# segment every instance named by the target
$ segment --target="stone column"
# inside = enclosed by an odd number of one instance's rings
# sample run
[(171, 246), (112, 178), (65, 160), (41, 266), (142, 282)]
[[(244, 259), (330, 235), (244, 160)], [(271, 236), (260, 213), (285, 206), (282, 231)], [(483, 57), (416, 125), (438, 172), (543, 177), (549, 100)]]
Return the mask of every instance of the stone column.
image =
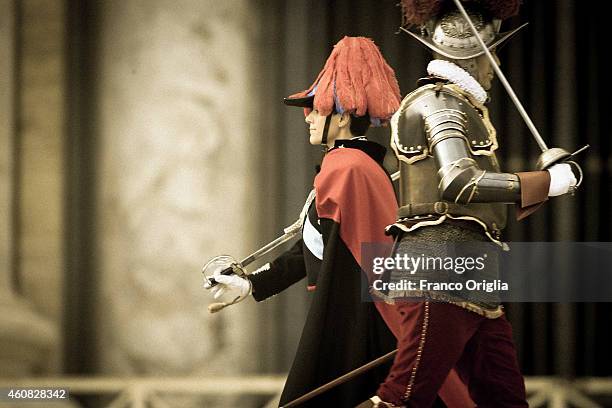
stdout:
[[(51, 87), (44, 80), (50, 80), (57, 84), (62, 82), (51, 74), (51, 78), (37, 76), (49, 60), (45, 57), (53, 56), (53, 49), (44, 48), (54, 41), (62, 42), (63, 37), (54, 37), (44, 29), (57, 23), (53, 11), (58, 9), (59, 2), (51, 2), (50, 7), (44, 7), (45, 2), (25, 1), (20, 3), (23, 18), (21, 27), (15, 27), (15, 1), (0, 0), (0, 118), (0, 263), (0, 359), (1, 375), (5, 377), (25, 376), (50, 369), (53, 364), (49, 355), (56, 355), (58, 339), (56, 326), (47, 318), (42, 316), (37, 310), (44, 310), (58, 317), (60, 299), (57, 283), (61, 281), (61, 250), (45, 255), (44, 251), (54, 251), (53, 242), (59, 242), (61, 235), (53, 236), (54, 232), (46, 228), (57, 219), (53, 204), (60, 198), (52, 186), (47, 189), (46, 181), (54, 176), (61, 179), (61, 173), (49, 174), (46, 164), (57, 159), (49, 145), (61, 137), (61, 133), (48, 132), (56, 118), (44, 115), (56, 106), (57, 101), (50, 98), (48, 93), (34, 91)], [(25, 41), (19, 44), (21, 60), (15, 60), (15, 30), (23, 30), (20, 37)], [(15, 274), (19, 274), (22, 292), (17, 295), (13, 284)], [(16, 133), (15, 120), (19, 121), (22, 132)], [(37, 9), (42, 18), (36, 19), (31, 12)], [(27, 40), (41, 41), (34, 48)], [(43, 47), (48, 54), (38, 53)], [(33, 31), (41, 34), (32, 38)], [(49, 66), (50, 71), (57, 67)], [(48, 239), (50, 235), (56, 239)]]
[(13, 170), (14, 166), (13, 155), (14, 122), (13, 117), (13, 98), (14, 94), (13, 79), (14, 72), (13, 68), (14, 60), (13, 50), (14, 34), (14, 17), (13, 2), (9, 0), (0, 0), (0, 72), (4, 73), (0, 77), (0, 219), (0, 299), (7, 299), (11, 294), (13, 263), (13, 245), (12, 241), (13, 221)]
[(98, 349), (101, 372), (152, 374), (246, 373), (256, 365), (252, 342), (256, 332), (253, 307), (246, 302), (210, 316), (205, 308), (213, 300), (202, 288), (201, 264), (216, 254), (229, 253), (239, 258), (254, 249), (252, 205), (258, 198), (252, 187), (256, 180), (250, 156), (255, 140), (251, 123), (266, 111), (255, 111), (250, 81), (250, 31), (254, 22), (250, 2), (243, 0), (185, 0), (178, 2), (167, 0), (134, 0), (100, 2), (101, 29), (97, 89), (98, 100), (99, 190), (99, 216), (95, 225), (99, 240), (100, 298), (103, 304), (97, 317), (99, 329)]

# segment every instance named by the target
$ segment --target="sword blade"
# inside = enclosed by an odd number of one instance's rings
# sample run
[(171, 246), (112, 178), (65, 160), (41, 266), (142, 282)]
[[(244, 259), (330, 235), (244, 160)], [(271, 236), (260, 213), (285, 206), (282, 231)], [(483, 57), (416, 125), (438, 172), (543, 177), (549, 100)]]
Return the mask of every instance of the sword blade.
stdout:
[(470, 27), (478, 42), (487, 56), (500, 81), (506, 90), (530, 131), (539, 147), (543, 152), (549, 149), (548, 147), (515, 93), (513, 89), (507, 80), (504, 74), (499, 67), (488, 48), (482, 39), (462, 4), (460, 0), (453, 0), (455, 4), (460, 11)]
[[(309, 195), (304, 208), (298, 220), (293, 224), (285, 228), (285, 233), (248, 256), (240, 262), (241, 266), (245, 267), (254, 261), (260, 258), (291, 239), (297, 235), (299, 231), (299, 228), (295, 228), (296, 225), (300, 225), (304, 222), (304, 218), (308, 209), (307, 207), (314, 198), (314, 189)], [(393, 181), (399, 180), (400, 173), (399, 171), (394, 173), (390, 176)]]
[[(309, 195), (299, 216), (298, 220), (291, 225), (285, 228), (285, 233), (262, 247), (246, 257), (239, 262), (239, 265), (244, 268), (256, 260), (262, 257), (297, 236), (300, 231), (301, 224), (304, 222), (308, 208), (314, 199), (314, 190), (312, 190)], [(234, 273), (233, 267), (228, 267), (220, 273), (224, 275), (230, 275)], [(208, 278), (208, 283), (211, 287), (216, 285), (219, 283), (212, 277)], [(399, 179), (400, 173), (399, 171), (391, 174), (391, 178), (394, 182)], [(246, 270), (245, 274), (250, 274)]]
[(349, 372), (317, 388), (286, 404), (278, 408), (289, 408), (297, 406), (313, 398), (318, 395), (331, 389), (373, 368), (386, 362), (394, 357), (398, 350), (396, 349)]

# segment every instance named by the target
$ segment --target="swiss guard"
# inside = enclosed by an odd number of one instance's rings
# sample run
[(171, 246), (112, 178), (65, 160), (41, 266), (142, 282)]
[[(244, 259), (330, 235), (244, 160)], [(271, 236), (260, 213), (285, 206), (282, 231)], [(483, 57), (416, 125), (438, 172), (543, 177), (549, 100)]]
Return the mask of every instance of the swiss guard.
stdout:
[[(495, 73), (493, 63), (499, 64), (494, 51), (521, 28), (500, 33), (501, 20), (518, 13), (519, 1), (428, 1), (404, 0), (402, 4), (408, 33), (433, 52), (433, 58), (427, 67), (427, 76), (420, 81), (420, 87), (405, 97), (391, 121), (392, 135), (391, 145), (400, 163), (400, 206), (397, 220), (387, 229), (398, 241), (395, 254), (411, 256), (427, 255), (428, 247), (439, 257), (451, 256), (440, 243), (477, 243), (503, 246), (501, 233), (505, 226), (508, 204), (515, 204), (519, 220), (536, 211), (549, 197), (562, 195), (572, 191), (577, 181), (569, 164), (555, 161), (537, 171), (506, 173), (501, 171), (496, 155), (500, 142), (487, 112), (488, 93)], [(518, 364), (510, 325), (505, 316), (497, 293), (488, 294), (445, 290), (421, 290), (417, 288), (400, 294), (380, 293), (380, 297), (391, 303), (401, 298), (411, 298), (411, 302), (395, 302), (403, 312), (400, 324), (407, 334), (399, 339), (397, 356), (386, 380), (378, 389), (375, 397), (359, 406), (430, 408), (451, 369), (456, 368), (461, 378), (467, 383), (472, 400), (478, 407), (527, 407), (524, 383)], [(449, 280), (449, 272), (441, 269), (413, 274), (412, 279)], [(496, 264), (472, 276), (478, 281), (490, 278), (498, 273)], [(540, 162), (550, 160), (549, 152), (544, 152)]]

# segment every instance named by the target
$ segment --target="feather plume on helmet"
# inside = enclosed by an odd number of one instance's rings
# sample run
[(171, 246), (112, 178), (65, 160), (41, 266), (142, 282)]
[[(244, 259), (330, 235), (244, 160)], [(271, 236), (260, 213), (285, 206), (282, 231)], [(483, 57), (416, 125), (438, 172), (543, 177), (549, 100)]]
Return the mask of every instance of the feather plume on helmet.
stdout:
[[(440, 13), (441, 10), (453, 4), (451, 0), (401, 0), (401, 4), (403, 19), (402, 26), (421, 26)], [(504, 20), (518, 14), (521, 0), (461, 0), (467, 5), (477, 5), (487, 12), (494, 19)]]
[(287, 105), (304, 107), (306, 115), (313, 109), (317, 110), (321, 115), (326, 116), (334, 112), (342, 113), (347, 112), (358, 117), (369, 114), (372, 125), (377, 126), (387, 122), (399, 107), (401, 99), (399, 87), (394, 71), (387, 63), (377, 47), (371, 39), (363, 37), (350, 37), (346, 36), (335, 45), (322, 70), (309, 88), (301, 92), (292, 95), (284, 99)]
[[(401, 29), (415, 38), (433, 51), (447, 58), (458, 60), (464, 60), (474, 58), (484, 53), (452, 0), (401, 0), (402, 13), (403, 17)], [(480, 36), (490, 49), (498, 47), (527, 24), (525, 24), (511, 31), (503, 33), (499, 32), (501, 21), (518, 14), (521, 0), (461, 0), (464, 4), (466, 9)], [(416, 27), (420, 30), (411, 31), (403, 27)]]

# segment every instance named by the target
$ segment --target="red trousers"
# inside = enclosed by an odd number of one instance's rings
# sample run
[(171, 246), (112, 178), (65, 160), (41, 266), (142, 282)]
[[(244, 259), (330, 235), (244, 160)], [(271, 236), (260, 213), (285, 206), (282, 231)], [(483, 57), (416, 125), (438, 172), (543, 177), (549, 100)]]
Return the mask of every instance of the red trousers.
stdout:
[(416, 334), (405, 343), (400, 345), (399, 358), (408, 364), (397, 363), (403, 366), (401, 370), (391, 374), (378, 390), (377, 394), (382, 400), (409, 407), (427, 408), (432, 405), (441, 386), (454, 366), (468, 387), (470, 396), (479, 408), (504, 408), (527, 407), (524, 381), (519, 369), (512, 337), (511, 326), (504, 316), (494, 319), (489, 319), (455, 305), (441, 302), (415, 302), (402, 305), (402, 308), (408, 318), (403, 323), (408, 325), (407, 330)]

